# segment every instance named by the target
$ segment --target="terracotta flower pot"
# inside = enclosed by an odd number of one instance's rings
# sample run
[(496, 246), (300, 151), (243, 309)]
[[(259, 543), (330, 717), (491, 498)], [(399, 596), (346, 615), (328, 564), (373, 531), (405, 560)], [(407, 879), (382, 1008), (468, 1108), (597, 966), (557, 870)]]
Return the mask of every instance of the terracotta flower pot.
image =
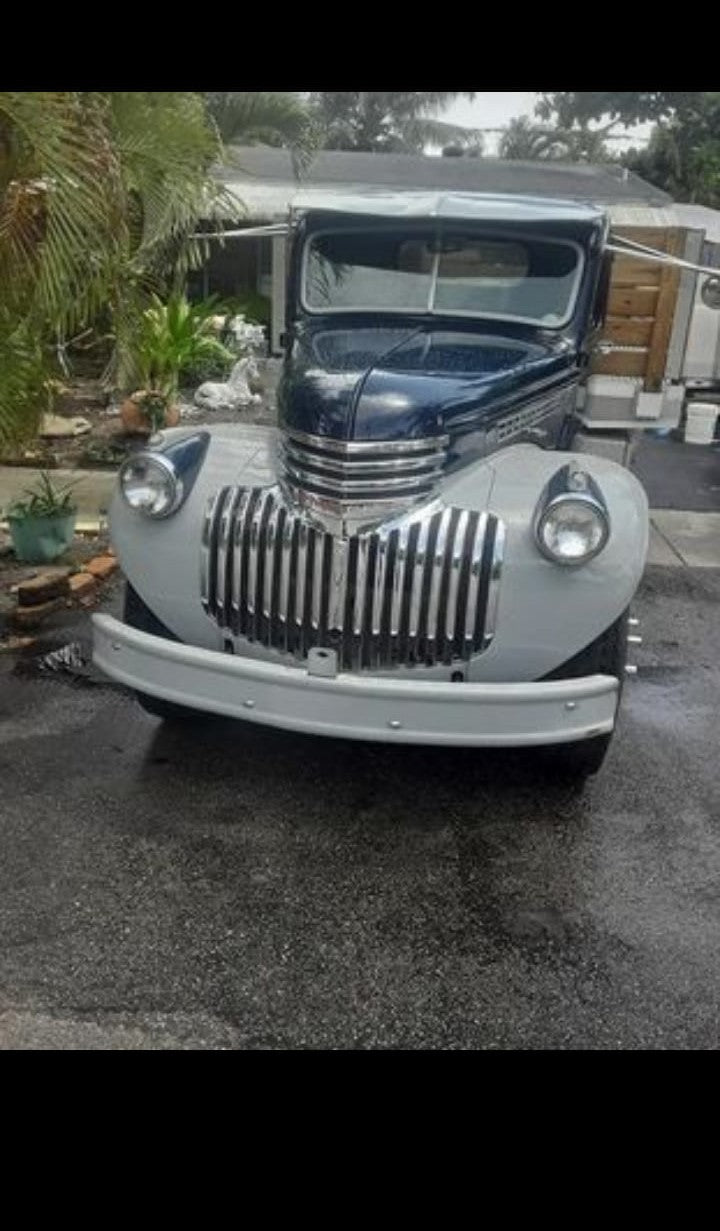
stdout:
[[(132, 434), (149, 436), (158, 425), (152, 422), (144, 406), (144, 399), (145, 391), (139, 391), (125, 399), (120, 408), (120, 417), (126, 432)], [(173, 404), (166, 407), (163, 422), (158, 426), (173, 427), (177, 425), (180, 419), (180, 410), (178, 406)]]

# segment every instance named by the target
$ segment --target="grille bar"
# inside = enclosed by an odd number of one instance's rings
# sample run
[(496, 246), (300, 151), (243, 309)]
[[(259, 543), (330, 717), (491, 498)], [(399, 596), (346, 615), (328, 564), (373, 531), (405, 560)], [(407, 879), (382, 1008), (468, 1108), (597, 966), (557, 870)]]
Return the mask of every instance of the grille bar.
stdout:
[(304, 660), (312, 647), (335, 648), (342, 669), (353, 670), (419, 663), (431, 665), (465, 661), (488, 646), (493, 637), (505, 527), (493, 514), (433, 505), (367, 533), (344, 538), (315, 527), (287, 506), (279, 487), (265, 488), (224, 487), (210, 499), (206, 510), (201, 543), (201, 597), (203, 606), (223, 630)]
[(383, 499), (429, 495), (442, 472), (449, 438), (442, 436), (406, 441), (341, 441), (286, 429), (280, 447), (286, 482), (293, 488), (334, 498), (378, 501)]

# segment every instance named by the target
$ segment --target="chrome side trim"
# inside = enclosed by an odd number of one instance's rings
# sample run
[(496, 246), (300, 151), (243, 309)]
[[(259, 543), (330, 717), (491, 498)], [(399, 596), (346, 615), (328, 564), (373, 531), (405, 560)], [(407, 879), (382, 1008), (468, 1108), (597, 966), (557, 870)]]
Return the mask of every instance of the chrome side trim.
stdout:
[(577, 395), (577, 387), (575, 383), (560, 389), (556, 389), (543, 396), (538, 397), (504, 416), (495, 422), (490, 430), (494, 443), (498, 446), (504, 445), (513, 437), (525, 431), (529, 431), (551, 415), (567, 415), (574, 407)]

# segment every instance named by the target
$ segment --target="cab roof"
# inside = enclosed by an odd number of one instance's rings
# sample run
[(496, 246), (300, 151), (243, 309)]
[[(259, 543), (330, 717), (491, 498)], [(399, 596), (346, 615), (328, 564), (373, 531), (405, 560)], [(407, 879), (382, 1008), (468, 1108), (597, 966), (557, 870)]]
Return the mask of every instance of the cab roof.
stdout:
[(605, 211), (590, 202), (565, 200), (549, 197), (462, 192), (431, 192), (419, 190), (388, 191), (382, 189), (353, 192), (323, 188), (301, 190), (294, 196), (291, 207), (292, 213), (329, 212), (353, 215), (407, 219), (439, 219), (501, 223), (571, 223), (591, 226), (602, 222), (606, 215)]

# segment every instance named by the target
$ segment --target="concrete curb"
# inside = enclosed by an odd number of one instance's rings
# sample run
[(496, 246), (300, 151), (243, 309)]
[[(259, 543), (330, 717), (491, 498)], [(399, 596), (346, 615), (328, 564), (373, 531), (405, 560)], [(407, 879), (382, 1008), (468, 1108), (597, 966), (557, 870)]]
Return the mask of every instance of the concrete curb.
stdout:
[(720, 568), (720, 512), (697, 512), (661, 509), (650, 512), (651, 531), (648, 563), (696, 568)]
[[(720, 568), (720, 512), (697, 512), (676, 510), (652, 509), (650, 514), (651, 526), (648, 564), (671, 567)], [(78, 507), (77, 530), (82, 533), (96, 533), (106, 527), (106, 519), (116, 480), (115, 470), (52, 470), (52, 476), (59, 484), (77, 482), (76, 495)], [(35, 481), (41, 471), (33, 468), (2, 466), (0, 470), (0, 512)]]

